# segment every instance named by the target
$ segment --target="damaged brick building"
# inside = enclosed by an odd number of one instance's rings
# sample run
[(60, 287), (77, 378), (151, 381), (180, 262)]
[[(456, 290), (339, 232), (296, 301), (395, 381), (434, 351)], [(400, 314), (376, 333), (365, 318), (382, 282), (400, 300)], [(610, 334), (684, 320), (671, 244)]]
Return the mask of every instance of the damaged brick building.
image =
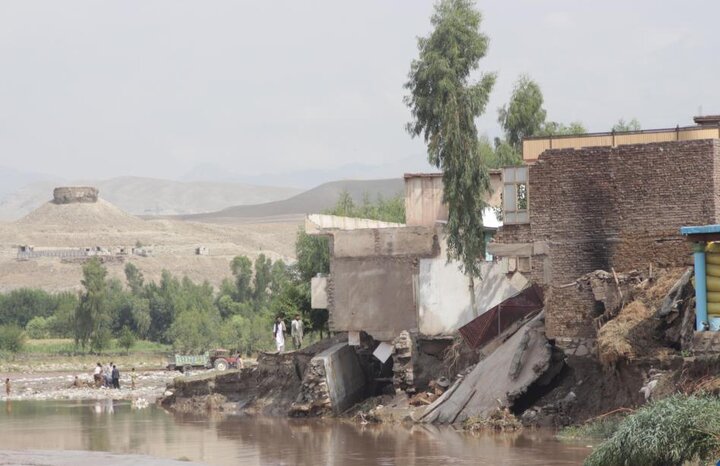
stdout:
[(599, 134), (564, 139), (575, 148), (548, 148), (562, 146), (563, 139), (530, 139), (525, 141), (525, 167), (506, 169), (504, 176), (504, 206), (518, 215), (505, 221), (489, 248), (491, 254), (526, 264), (528, 278), (546, 288), (546, 335), (567, 352), (580, 356), (591, 355), (597, 329), (594, 320), (603, 309), (589, 288), (581, 288), (575, 281), (583, 275), (597, 270), (624, 271), (692, 265), (691, 248), (680, 234), (680, 226), (714, 224), (720, 222), (720, 126), (714, 125), (634, 134), (634, 141), (662, 141), (618, 144), (614, 133), (608, 133), (603, 141)]

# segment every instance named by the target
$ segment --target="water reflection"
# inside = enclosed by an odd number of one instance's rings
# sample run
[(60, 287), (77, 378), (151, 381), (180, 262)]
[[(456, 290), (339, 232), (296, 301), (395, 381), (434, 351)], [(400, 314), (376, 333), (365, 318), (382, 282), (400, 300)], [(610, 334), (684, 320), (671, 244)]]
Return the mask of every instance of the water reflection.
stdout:
[(173, 416), (154, 406), (140, 410), (133, 410), (128, 402), (24, 402), (5, 403), (5, 415), (0, 418), (0, 449), (53, 449), (98, 450), (122, 453), (138, 453), (170, 458), (184, 458), (215, 465), (324, 465), (329, 466), (370, 464), (420, 466), (441, 464), (474, 465), (569, 465), (580, 464), (589, 451), (585, 446), (559, 443), (546, 433), (532, 432), (501, 436), (474, 435), (434, 426), (359, 425), (333, 420), (294, 420), (265, 418)]

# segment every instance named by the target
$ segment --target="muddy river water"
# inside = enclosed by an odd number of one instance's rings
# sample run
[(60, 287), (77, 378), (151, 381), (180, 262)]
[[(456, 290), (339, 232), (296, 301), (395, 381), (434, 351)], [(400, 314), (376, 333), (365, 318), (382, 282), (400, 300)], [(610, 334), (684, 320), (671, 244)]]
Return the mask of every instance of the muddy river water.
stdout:
[(570, 443), (557, 441), (549, 432), (531, 431), (509, 435), (482, 435), (460, 432), (447, 427), (388, 425), (361, 425), (339, 420), (300, 420), (269, 418), (228, 417), (206, 418), (172, 415), (153, 405), (140, 409), (133, 408), (128, 401), (22, 401), (0, 402), (0, 450), (79, 450), (151, 455), (155, 457), (186, 460), (213, 465), (326, 465), (330, 466), (351, 465), (417, 466), (436, 465), (579, 465), (590, 452), (587, 443)]

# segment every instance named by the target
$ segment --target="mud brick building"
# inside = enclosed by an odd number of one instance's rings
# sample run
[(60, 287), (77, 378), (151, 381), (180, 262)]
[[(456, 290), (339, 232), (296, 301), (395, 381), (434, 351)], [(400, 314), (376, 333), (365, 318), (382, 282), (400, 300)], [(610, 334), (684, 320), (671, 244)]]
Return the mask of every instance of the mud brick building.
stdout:
[[(510, 213), (490, 246), (490, 253), (512, 261), (535, 282), (543, 285), (546, 291), (546, 330), (549, 338), (567, 341), (593, 339), (596, 335), (593, 320), (601, 310), (590, 289), (583, 289), (574, 282), (582, 275), (599, 269), (618, 272), (639, 269), (692, 265), (691, 248), (678, 232), (681, 226), (720, 223), (720, 128), (693, 127), (698, 139), (684, 141), (679, 128), (673, 141), (584, 147), (580, 137), (575, 148), (542, 150), (535, 160), (525, 154), (528, 164), (520, 168), (506, 169), (504, 176), (504, 206)], [(653, 140), (654, 132), (646, 139)]]

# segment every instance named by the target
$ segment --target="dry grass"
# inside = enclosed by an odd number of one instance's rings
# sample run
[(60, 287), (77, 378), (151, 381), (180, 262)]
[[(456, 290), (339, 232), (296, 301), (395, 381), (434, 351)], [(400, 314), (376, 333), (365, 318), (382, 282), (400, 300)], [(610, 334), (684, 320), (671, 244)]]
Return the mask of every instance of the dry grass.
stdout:
[[(621, 360), (630, 360), (639, 357), (638, 345), (643, 343), (637, 339), (635, 330), (639, 328), (643, 322), (651, 318), (652, 312), (640, 301), (633, 301), (622, 309), (616, 318), (605, 324), (598, 333), (598, 350), (601, 363), (606, 366), (613, 366)], [(643, 336), (652, 338), (652, 334)]]
[(670, 290), (681, 277), (687, 268), (682, 267), (678, 268), (659, 269), (655, 271), (654, 280), (647, 289), (643, 290), (638, 297), (652, 310), (657, 310), (660, 306)]
[(660, 322), (653, 318), (670, 290), (680, 278), (686, 269), (682, 268), (657, 269), (654, 274), (653, 280), (644, 280), (633, 291), (634, 300), (622, 308), (617, 316), (601, 327), (598, 333), (598, 346), (599, 358), (602, 364), (607, 367), (612, 367), (622, 360), (629, 361), (642, 357), (650, 356), (663, 358), (672, 351), (664, 346), (658, 333)]

